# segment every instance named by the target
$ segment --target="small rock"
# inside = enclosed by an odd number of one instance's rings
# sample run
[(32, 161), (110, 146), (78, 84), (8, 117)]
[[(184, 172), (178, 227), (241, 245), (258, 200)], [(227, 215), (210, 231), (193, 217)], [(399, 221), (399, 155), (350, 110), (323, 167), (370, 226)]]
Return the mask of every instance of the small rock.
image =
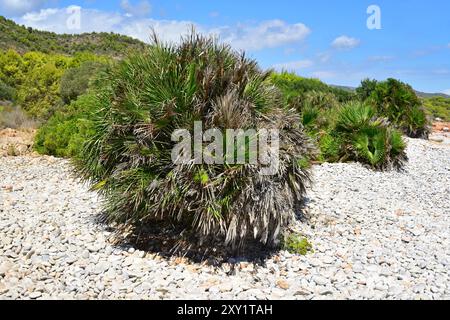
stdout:
[(418, 285), (414, 285), (412, 289), (414, 293), (415, 293), (419, 294), (424, 292), (426, 289), (426, 288), (425, 284), (416, 284)]
[(324, 256), (322, 259), (322, 261), (326, 264), (333, 264), (333, 262), (337, 259), (332, 258), (334, 257), (328, 256)]
[(82, 254), (81, 253), (81, 257), (85, 259), (89, 259), (90, 255), (90, 254), (89, 250), (84, 250)]
[(9, 290), (4, 283), (0, 282), (0, 295), (3, 294), (4, 294), (9, 291)]
[(282, 279), (279, 279), (276, 283), (279, 288), (280, 286), (280, 288), (285, 290), (289, 289), (290, 285), (289, 284), (286, 280)]
[(408, 236), (403, 236), (401, 240), (406, 243), (410, 243), (412, 240), (412, 238)]
[(233, 288), (232, 284), (230, 283), (223, 283), (225, 284), (221, 284), (219, 288), (220, 292), (224, 293), (227, 292), (231, 292)]
[(321, 276), (313, 276), (312, 280), (318, 285), (324, 285), (328, 284), (329, 281), (325, 278)]
[(70, 265), (74, 263), (79, 259), (73, 256), (72, 256), (70, 257), (69, 257), (65, 259), (66, 263)]
[(4, 186), (1, 188), (7, 192), (12, 192), (13, 190), (13, 186), (9, 185), (5, 185), (7, 186)]
[(36, 299), (42, 296), (42, 293), (38, 291), (37, 291), (30, 293), (29, 298), (32, 299)]
[(5, 262), (0, 265), (0, 276), (4, 276), (8, 271), (12, 269), (14, 265), (11, 262), (7, 261)]

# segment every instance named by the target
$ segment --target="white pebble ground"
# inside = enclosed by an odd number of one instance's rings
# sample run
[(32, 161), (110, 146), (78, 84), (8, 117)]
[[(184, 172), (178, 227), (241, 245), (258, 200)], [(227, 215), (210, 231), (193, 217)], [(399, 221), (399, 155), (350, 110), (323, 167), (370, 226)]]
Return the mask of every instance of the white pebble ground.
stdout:
[(314, 167), (315, 184), (308, 192), (305, 213), (310, 219), (306, 222), (298, 222), (295, 228), (307, 235), (315, 251), (303, 257), (282, 252), (267, 260), (265, 265), (256, 265), (237, 259), (238, 267), (234, 273), (229, 273), (230, 264), (226, 263), (219, 267), (187, 262), (182, 259), (169, 259), (132, 249), (126, 250), (114, 247), (107, 240), (109, 234), (102, 225), (95, 223), (94, 218), (101, 210), (97, 196), (70, 177), (70, 166), (67, 161), (46, 157), (0, 157), (0, 299), (284, 299), (450, 299), (450, 145), (409, 139), (408, 153), (410, 160), (404, 172), (374, 172), (358, 164), (326, 164)]

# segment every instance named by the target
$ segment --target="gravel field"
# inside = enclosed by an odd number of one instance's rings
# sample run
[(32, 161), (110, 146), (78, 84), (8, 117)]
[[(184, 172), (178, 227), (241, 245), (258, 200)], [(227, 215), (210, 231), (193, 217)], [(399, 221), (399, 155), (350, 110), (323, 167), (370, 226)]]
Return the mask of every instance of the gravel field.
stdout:
[(315, 184), (308, 192), (305, 215), (309, 217), (308, 222), (298, 222), (295, 228), (307, 235), (314, 248), (314, 252), (303, 257), (282, 252), (267, 260), (265, 265), (255, 265), (238, 258), (234, 259), (237, 266), (232, 273), (229, 262), (217, 267), (187, 262), (180, 258), (169, 259), (130, 248), (126, 249), (114, 247), (107, 241), (109, 234), (105, 227), (96, 223), (94, 218), (100, 213), (100, 204), (96, 195), (70, 177), (70, 167), (67, 161), (46, 157), (0, 157), (0, 299), (291, 299), (450, 299), (450, 145), (425, 141), (408, 139), (410, 161), (403, 172), (374, 172), (358, 164), (326, 164), (314, 167)]

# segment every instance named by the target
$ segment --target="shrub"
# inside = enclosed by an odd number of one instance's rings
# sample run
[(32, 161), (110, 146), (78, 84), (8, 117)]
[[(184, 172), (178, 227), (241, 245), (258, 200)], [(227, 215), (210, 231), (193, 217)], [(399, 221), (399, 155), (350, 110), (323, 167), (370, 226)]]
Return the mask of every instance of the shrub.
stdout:
[(26, 61), (27, 75), (23, 80), (17, 91), (17, 100), (28, 114), (34, 118), (39, 119), (48, 119), (54, 111), (60, 107), (59, 87), (61, 78), (70, 58), (56, 57), (49, 57), (45, 55), (31, 52), (24, 55), (23, 59)]
[(315, 138), (321, 130), (326, 130), (333, 118), (336, 109), (340, 105), (333, 93), (326, 92), (311, 91), (306, 93), (301, 97), (294, 99), (290, 102), (290, 106), (296, 109), (299, 113), (301, 118), (301, 122), (310, 136)]
[(275, 73), (271, 75), (271, 80), (282, 92), (287, 102), (291, 102), (297, 99), (303, 100), (306, 94), (310, 92), (332, 93), (339, 102), (346, 102), (352, 100), (355, 95), (351, 92), (337, 87), (333, 87), (326, 84), (317, 79), (312, 79), (300, 77), (293, 73), (283, 72), (279, 74)]
[(422, 108), (420, 100), (411, 86), (394, 79), (388, 79), (387, 81), (379, 82), (376, 86), (368, 100), (375, 108), (380, 117), (387, 117), (393, 125), (397, 127), (410, 137), (417, 138), (428, 138), (430, 130), (424, 109)]
[(315, 128), (318, 119), (320, 115), (320, 110), (317, 108), (309, 104), (308, 104), (303, 107), (302, 108), (300, 112), (301, 118), (301, 122), (304, 127), (310, 130), (316, 129)]
[(445, 121), (450, 121), (450, 98), (438, 97), (434, 97), (432, 98), (424, 99), (423, 102), (426, 112), (434, 118), (439, 118)]
[(7, 156), (15, 157), (19, 155), (19, 153), (15, 146), (13, 144), (9, 144), (7, 147), (7, 153), (6, 151)]
[[(46, 120), (56, 111), (62, 108), (64, 105), (61, 98), (61, 88), (65, 99), (65, 103), (69, 103), (79, 95), (84, 93), (89, 82), (90, 77), (94, 72), (98, 72), (97, 64), (106, 63), (108, 59), (101, 56), (96, 56), (91, 53), (77, 53), (73, 57), (51, 54), (45, 54), (41, 52), (28, 52), (22, 56), (13, 50), (9, 50), (5, 52), (0, 51), (0, 100), (4, 99), (4, 94), (8, 100), (14, 100), (32, 117), (39, 120)], [(61, 80), (67, 69), (71, 69), (73, 78), (65, 79), (62, 89), (61, 86)], [(12, 87), (15, 91), (10, 91)], [(94, 61), (90, 63), (87, 61)]]
[[(344, 105), (338, 112), (337, 119), (330, 134), (322, 137), (321, 148), (323, 151), (323, 156), (329, 156), (333, 161), (337, 158), (348, 160), (355, 160), (369, 165), (374, 168), (379, 169), (401, 168), (407, 158), (405, 151), (406, 145), (402, 138), (401, 133), (392, 127), (386, 119), (377, 118), (375, 110), (370, 105), (360, 102), (354, 102)], [(338, 142), (342, 144), (338, 149), (337, 145)]]
[(292, 254), (306, 255), (308, 252), (312, 252), (313, 251), (312, 244), (304, 237), (299, 234), (295, 233), (289, 233), (284, 236), (282, 243), (282, 248)]
[(0, 80), (0, 101), (13, 101), (15, 97), (15, 92), (14, 88), (11, 87)]
[(318, 109), (321, 110), (325, 110), (335, 108), (339, 105), (339, 102), (334, 94), (330, 92), (310, 91), (305, 94), (303, 98), (303, 105), (308, 105), (313, 106)]
[(70, 104), (70, 102), (76, 100), (78, 97), (86, 92), (89, 86), (90, 81), (93, 77), (95, 75), (99, 73), (101, 68), (104, 66), (102, 63), (95, 61), (86, 61), (78, 67), (72, 68), (67, 70), (62, 77), (60, 87), (60, 95), (62, 99), (65, 104)]
[(91, 111), (89, 108), (93, 103), (93, 97), (87, 94), (81, 97), (62, 110), (56, 112), (38, 131), (35, 138), (34, 148), (38, 153), (60, 157), (76, 157), (80, 152), (86, 137), (93, 134), (93, 127)]
[(319, 160), (323, 162), (327, 161), (330, 162), (339, 162), (341, 157), (343, 154), (343, 149), (342, 151), (343, 143), (341, 136), (334, 136), (329, 133), (325, 132), (319, 139), (320, 155)]
[[(93, 135), (89, 136), (81, 155), (75, 160), (78, 173), (105, 196), (107, 217), (111, 220), (134, 226), (161, 222), (182, 227), (201, 243), (220, 241), (235, 249), (244, 247), (254, 240), (268, 246), (277, 244), (279, 237), (295, 216), (295, 209), (301, 203), (309, 171), (300, 166), (298, 159), (313, 157), (314, 149), (309, 140), (302, 131), (298, 115), (284, 108), (282, 96), (267, 80), (270, 74), (260, 71), (256, 62), (211, 39), (193, 34), (177, 46), (163, 44), (157, 41), (143, 54), (131, 56), (116, 67), (106, 72), (98, 82), (92, 107), (96, 110)], [(194, 120), (202, 120), (204, 130), (214, 127), (220, 129), (277, 128), (280, 132), (280, 167), (274, 176), (260, 176), (261, 165), (243, 164), (208, 165), (204, 164), (176, 165), (171, 162), (171, 151), (174, 146), (171, 135), (174, 130), (181, 128), (192, 131)]]
[(362, 103), (353, 102), (343, 106), (338, 112), (338, 115), (335, 126), (336, 131), (347, 134), (351, 134), (357, 132), (362, 128), (366, 128), (375, 116), (375, 110), (370, 106), (366, 104)]

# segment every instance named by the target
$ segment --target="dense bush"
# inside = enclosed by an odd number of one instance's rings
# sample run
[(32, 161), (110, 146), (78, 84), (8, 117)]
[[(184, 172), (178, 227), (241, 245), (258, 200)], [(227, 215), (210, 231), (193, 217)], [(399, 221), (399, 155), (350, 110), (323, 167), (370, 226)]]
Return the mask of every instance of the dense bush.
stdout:
[(377, 114), (381, 117), (387, 117), (391, 123), (397, 127), (410, 137), (417, 138), (427, 138), (430, 130), (425, 111), (420, 100), (411, 86), (394, 79), (389, 79), (383, 82), (378, 82), (367, 101), (375, 106)]
[(367, 104), (359, 102), (351, 102), (340, 108), (337, 112), (337, 118), (329, 132), (323, 136), (320, 145), (322, 152), (322, 157), (326, 160), (336, 161), (337, 159), (344, 160), (355, 160), (369, 165), (375, 168), (380, 169), (401, 168), (403, 164), (407, 159), (405, 151), (406, 145), (400, 132), (393, 128), (386, 119), (381, 118), (377, 118), (375, 109)]
[(368, 99), (375, 90), (378, 83), (378, 80), (364, 79), (356, 90), (357, 97), (362, 101), (364, 101)]
[(69, 105), (56, 112), (38, 131), (35, 140), (34, 148), (38, 153), (62, 157), (76, 157), (80, 152), (84, 142), (87, 137), (93, 134), (92, 112), (89, 108), (93, 105), (94, 98), (91, 95), (87, 94), (74, 101)]
[(38, 53), (31, 52), (23, 55), (23, 64), (22, 69), (24, 75), (17, 89), (17, 101), (30, 116), (37, 119), (48, 119), (51, 114), (61, 106), (59, 91), (60, 80), (64, 72), (69, 66), (70, 62), (70, 58), (59, 56), (49, 56)]
[[(23, 55), (20, 55), (12, 49), (4, 52), (0, 51), (0, 84), (3, 82), (6, 86), (12, 88), (16, 102), (33, 118), (45, 121), (56, 111), (62, 108), (65, 105), (61, 98), (61, 92), (73, 97), (80, 93), (84, 92), (89, 81), (89, 73), (87, 69), (91, 67), (93, 72), (97, 71), (98, 64), (105, 64), (109, 58), (93, 55), (92, 53), (84, 52), (78, 53), (71, 57), (52, 54), (46, 54), (38, 52), (29, 52)], [(66, 72), (73, 74), (74, 72), (79, 79), (71, 81), (70, 75), (65, 78), (65, 83), (61, 90), (61, 79)], [(65, 96), (67, 103), (72, 98)]]
[(87, 61), (80, 64), (80, 66), (73, 68), (67, 70), (62, 77), (60, 87), (60, 95), (64, 103), (68, 104), (72, 101), (76, 100), (78, 97), (86, 92), (89, 86), (90, 80), (105, 66), (101, 62), (95, 61)]
[(316, 108), (320, 110), (325, 110), (335, 108), (339, 105), (339, 102), (334, 94), (329, 92), (311, 91), (306, 93), (303, 97), (302, 102), (303, 106), (310, 106)]
[[(177, 46), (169, 46), (156, 42), (145, 54), (132, 56), (104, 75), (95, 91), (93, 106), (96, 110), (93, 135), (89, 136), (81, 155), (75, 161), (79, 174), (104, 195), (107, 203), (106, 210), (111, 220), (133, 225), (149, 224), (159, 221), (183, 227), (199, 241), (220, 240), (234, 248), (239, 248), (254, 240), (266, 245), (273, 245), (295, 216), (295, 209), (301, 203), (308, 177), (308, 170), (304, 160), (313, 156), (314, 148), (302, 131), (298, 115), (284, 108), (281, 93), (267, 81), (269, 74), (261, 72), (255, 62), (210, 39), (192, 35)], [(204, 130), (214, 127), (220, 129), (277, 128), (280, 132), (280, 164), (275, 176), (260, 176), (261, 165), (250, 164), (238, 165), (227, 163), (223, 165), (173, 165), (171, 158), (173, 143), (170, 136), (175, 129), (183, 128), (192, 131), (194, 120), (202, 120)]]
[(439, 97), (435, 97), (431, 98), (423, 99), (423, 103), (426, 110), (428, 114), (432, 116), (434, 118), (439, 118), (445, 121), (450, 121), (450, 100), (449, 98)]
[(14, 100), (15, 96), (15, 89), (5, 83), (1, 80), (0, 81), (0, 101), (10, 101)]
[(271, 80), (283, 93), (287, 101), (291, 102), (296, 99), (303, 99), (307, 93), (312, 91), (333, 94), (339, 102), (346, 102), (352, 100), (355, 96), (352, 92), (339, 88), (330, 86), (317, 79), (303, 78), (293, 73), (283, 72), (279, 74), (275, 73), (271, 75)]

